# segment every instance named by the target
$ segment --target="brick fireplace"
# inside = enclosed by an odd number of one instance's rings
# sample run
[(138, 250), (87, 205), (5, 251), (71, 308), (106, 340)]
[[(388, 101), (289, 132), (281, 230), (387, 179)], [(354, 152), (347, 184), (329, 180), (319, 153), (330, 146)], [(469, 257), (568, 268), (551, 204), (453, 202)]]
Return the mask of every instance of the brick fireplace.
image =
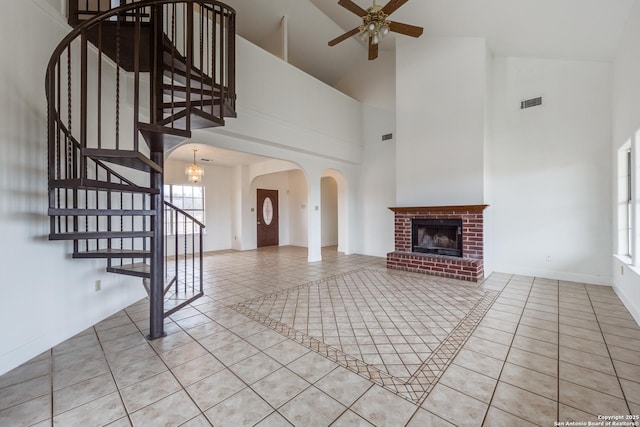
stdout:
[[(487, 205), (470, 205), (466, 206), (393, 207), (389, 208), (395, 213), (395, 251), (387, 254), (387, 268), (424, 273), (444, 277), (476, 282), (483, 279), (484, 275), (483, 254), (483, 212)], [(427, 245), (422, 242), (423, 237), (431, 246), (434, 241), (453, 246), (453, 240), (461, 239), (454, 244), (461, 248), (460, 252), (438, 248), (426, 251)], [(441, 233), (437, 224), (457, 224), (462, 224), (455, 234)], [(429, 232), (434, 234), (426, 237), (424, 224), (433, 224)], [(420, 229), (420, 242), (417, 234)]]

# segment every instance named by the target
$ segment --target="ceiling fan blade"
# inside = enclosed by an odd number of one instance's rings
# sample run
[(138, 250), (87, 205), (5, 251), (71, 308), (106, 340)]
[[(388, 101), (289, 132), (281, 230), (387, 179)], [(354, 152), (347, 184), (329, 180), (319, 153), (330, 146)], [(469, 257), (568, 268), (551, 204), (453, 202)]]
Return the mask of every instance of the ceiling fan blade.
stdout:
[(423, 28), (421, 27), (396, 22), (388, 21), (390, 31), (406, 35), (413, 37), (420, 37), (423, 33)]
[(375, 60), (378, 56), (378, 43), (374, 44), (372, 40), (373, 40), (371, 36), (369, 39), (369, 46), (368, 59), (371, 60)]
[(400, 7), (405, 4), (408, 0), (391, 0), (382, 8), (381, 12), (386, 13), (384, 14), (389, 15), (391, 14)]
[(329, 47), (330, 46), (334, 46), (339, 43), (351, 37), (356, 34), (358, 34), (360, 30), (358, 26), (352, 30), (328, 42)]
[(367, 15), (367, 11), (362, 8), (350, 0), (341, 0), (337, 3), (343, 7), (360, 17), (363, 17)]

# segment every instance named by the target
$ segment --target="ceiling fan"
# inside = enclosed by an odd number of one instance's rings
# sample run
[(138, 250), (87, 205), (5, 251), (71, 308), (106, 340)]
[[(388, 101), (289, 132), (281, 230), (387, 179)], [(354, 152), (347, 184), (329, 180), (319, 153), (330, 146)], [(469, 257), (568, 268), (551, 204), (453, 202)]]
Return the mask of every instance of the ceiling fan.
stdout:
[(357, 5), (351, 0), (340, 0), (338, 4), (362, 18), (363, 24), (328, 42), (328, 46), (333, 46), (359, 33), (363, 40), (368, 39), (369, 50), (368, 59), (373, 60), (378, 57), (378, 44), (380, 39), (391, 31), (413, 37), (417, 37), (421, 36), (424, 28), (411, 25), (386, 20), (389, 16), (400, 7), (405, 4), (408, 0), (391, 0), (384, 6), (375, 5), (377, 1), (373, 0), (373, 5), (366, 10)]

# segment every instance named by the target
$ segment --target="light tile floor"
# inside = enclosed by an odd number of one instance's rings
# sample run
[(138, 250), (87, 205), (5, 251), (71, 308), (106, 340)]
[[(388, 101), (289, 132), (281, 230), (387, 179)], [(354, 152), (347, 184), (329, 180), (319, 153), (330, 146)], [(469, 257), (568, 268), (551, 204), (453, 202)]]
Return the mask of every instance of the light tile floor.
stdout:
[(148, 327), (148, 303), (142, 300), (0, 377), (0, 426), (290, 426), (532, 426), (553, 426), (555, 421), (597, 421), (598, 415), (640, 415), (640, 329), (611, 288), (494, 273), (480, 285), (387, 270), (380, 258), (336, 254), (335, 249), (323, 251), (323, 262), (307, 263), (305, 249), (286, 247), (244, 252), (223, 251), (206, 255), (205, 296), (166, 321), (167, 338), (149, 342), (143, 339)]

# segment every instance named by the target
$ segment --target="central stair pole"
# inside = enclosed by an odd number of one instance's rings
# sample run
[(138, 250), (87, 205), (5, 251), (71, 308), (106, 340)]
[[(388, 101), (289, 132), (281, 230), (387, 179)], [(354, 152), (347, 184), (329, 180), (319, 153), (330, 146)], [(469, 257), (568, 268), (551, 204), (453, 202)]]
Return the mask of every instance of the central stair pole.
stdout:
[[(164, 265), (165, 261), (164, 250), (164, 173), (152, 170), (150, 174), (150, 183), (151, 187), (158, 190), (157, 194), (152, 195), (151, 202), (151, 209), (155, 211), (155, 215), (151, 220), (153, 235), (151, 244), (152, 254), (150, 261), (151, 276), (150, 281), (150, 330), (148, 339), (153, 340), (166, 336), (164, 329)], [(157, 123), (162, 117), (162, 97), (163, 63), (162, 53), (163, 39), (163, 11), (162, 6), (157, 5), (152, 8), (153, 36), (151, 86), (150, 94), (151, 116), (152, 123)], [(155, 162), (164, 170), (164, 151), (161, 143), (151, 147), (151, 160)]]
[[(147, 339), (152, 340), (166, 336), (164, 329), (164, 232), (164, 191), (163, 174), (152, 170), (151, 175), (151, 184), (152, 188), (159, 189), (158, 193), (152, 195), (151, 204), (151, 209), (155, 211), (155, 215), (151, 220), (153, 236), (151, 241), (152, 253), (150, 264), (151, 275), (150, 282), (150, 331)], [(151, 159), (163, 168), (164, 166), (164, 154), (154, 150), (151, 154)]]

